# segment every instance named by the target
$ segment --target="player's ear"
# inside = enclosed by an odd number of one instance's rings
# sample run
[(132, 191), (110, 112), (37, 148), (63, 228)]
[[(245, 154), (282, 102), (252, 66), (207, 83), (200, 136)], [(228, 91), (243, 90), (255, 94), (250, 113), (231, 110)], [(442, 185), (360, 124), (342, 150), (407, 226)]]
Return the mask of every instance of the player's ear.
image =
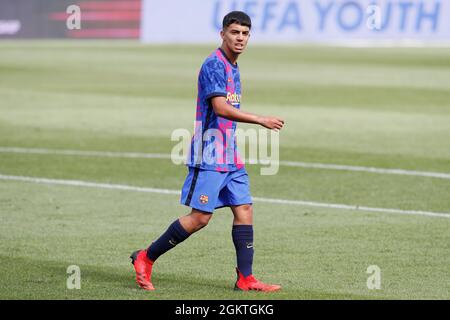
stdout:
[(220, 35), (222, 39), (224, 39), (225, 31), (223, 29), (220, 31)]

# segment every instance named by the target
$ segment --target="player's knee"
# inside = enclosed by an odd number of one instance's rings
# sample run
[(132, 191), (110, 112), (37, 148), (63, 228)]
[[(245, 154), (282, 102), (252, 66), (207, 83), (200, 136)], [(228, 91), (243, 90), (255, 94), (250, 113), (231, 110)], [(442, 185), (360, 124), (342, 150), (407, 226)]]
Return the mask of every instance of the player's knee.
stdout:
[(233, 210), (234, 215), (234, 219), (233, 223), (236, 224), (252, 224), (253, 222), (253, 208), (251, 204), (245, 204), (247, 205), (242, 205), (237, 208)]
[(208, 226), (209, 220), (210, 220), (212, 215), (210, 214), (195, 212), (197, 213), (193, 213), (192, 216), (194, 220), (196, 225), (198, 229), (205, 227), (207, 224)]
[(243, 205), (241, 210), (247, 215), (252, 215), (253, 213), (253, 208), (251, 204), (247, 204)]
[(208, 225), (211, 215), (207, 215), (203, 214), (203, 215), (199, 217), (198, 222), (199, 227), (202, 228), (206, 226), (207, 225)]

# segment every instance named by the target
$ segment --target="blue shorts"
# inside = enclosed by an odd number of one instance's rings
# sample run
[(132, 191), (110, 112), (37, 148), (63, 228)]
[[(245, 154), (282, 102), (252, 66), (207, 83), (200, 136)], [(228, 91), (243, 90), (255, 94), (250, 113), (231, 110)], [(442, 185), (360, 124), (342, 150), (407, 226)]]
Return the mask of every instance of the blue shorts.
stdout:
[(180, 203), (201, 211), (212, 213), (215, 209), (223, 207), (247, 204), (252, 204), (250, 192), (248, 175), (245, 168), (230, 172), (220, 172), (189, 167), (189, 171), (183, 186)]

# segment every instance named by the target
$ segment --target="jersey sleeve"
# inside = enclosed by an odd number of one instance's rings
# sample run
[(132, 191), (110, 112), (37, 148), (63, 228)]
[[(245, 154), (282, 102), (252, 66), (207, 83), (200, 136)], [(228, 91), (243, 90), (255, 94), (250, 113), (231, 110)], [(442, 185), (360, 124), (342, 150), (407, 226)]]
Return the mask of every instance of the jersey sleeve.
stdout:
[(226, 97), (227, 93), (226, 88), (226, 84), (225, 65), (220, 61), (215, 60), (211, 60), (204, 63), (199, 76), (199, 80), (202, 87), (205, 98), (209, 99), (216, 96), (222, 96)]

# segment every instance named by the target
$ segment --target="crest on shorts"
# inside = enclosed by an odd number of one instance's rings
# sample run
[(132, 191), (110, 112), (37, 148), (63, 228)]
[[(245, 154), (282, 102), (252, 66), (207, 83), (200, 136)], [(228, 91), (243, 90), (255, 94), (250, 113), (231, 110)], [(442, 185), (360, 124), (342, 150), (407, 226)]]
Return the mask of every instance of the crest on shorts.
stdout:
[(207, 204), (208, 202), (208, 196), (206, 195), (200, 195), (200, 198), (199, 199), (202, 204)]

